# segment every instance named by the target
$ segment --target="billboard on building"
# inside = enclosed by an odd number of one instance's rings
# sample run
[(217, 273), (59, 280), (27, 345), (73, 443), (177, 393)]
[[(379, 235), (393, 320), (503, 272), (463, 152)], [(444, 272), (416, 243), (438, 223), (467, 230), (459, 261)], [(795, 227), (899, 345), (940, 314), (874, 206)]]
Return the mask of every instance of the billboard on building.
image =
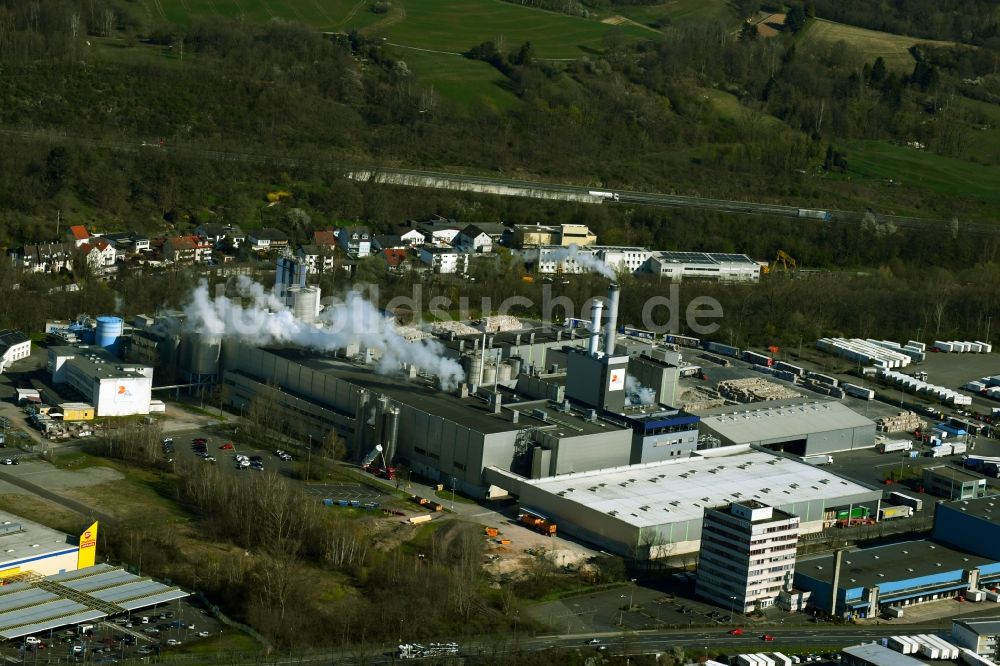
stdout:
[(80, 569), (92, 566), (96, 563), (96, 553), (98, 526), (98, 522), (96, 521), (80, 535), (77, 567)]
[(609, 374), (609, 391), (613, 391), (624, 390), (626, 381), (626, 367), (615, 369), (610, 369)]

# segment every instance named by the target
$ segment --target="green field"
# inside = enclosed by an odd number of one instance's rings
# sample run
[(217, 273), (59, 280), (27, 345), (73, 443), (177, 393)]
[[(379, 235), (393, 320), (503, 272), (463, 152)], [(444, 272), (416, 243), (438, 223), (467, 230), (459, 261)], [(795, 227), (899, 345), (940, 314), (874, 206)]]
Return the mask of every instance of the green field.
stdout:
[(434, 89), (439, 95), (468, 106), (483, 103), (498, 109), (507, 109), (517, 104), (517, 97), (503, 85), (508, 80), (486, 62), (472, 60), (459, 56), (432, 53), (406, 48), (392, 47), (393, 53), (406, 62), (410, 69), (417, 73), (420, 82)]
[(571, 59), (603, 50), (606, 37), (614, 32), (629, 40), (657, 38), (657, 33), (646, 27), (628, 23), (610, 25), (599, 21), (539, 10), (499, 0), (392, 0), (392, 9), (386, 15), (371, 12), (371, 0), (141, 0), (149, 17), (184, 24), (198, 16), (231, 18), (244, 17), (248, 20), (262, 22), (278, 18), (306, 23), (322, 31), (348, 31), (357, 28), (369, 35), (383, 37), (419, 78), (445, 97), (466, 105), (483, 101), (498, 108), (507, 108), (516, 104), (517, 97), (502, 87), (503, 77), (487, 64), (468, 60), (458, 55), (483, 42), (501, 39), (508, 51), (530, 40), (537, 58)]
[(614, 10), (620, 15), (642, 24), (663, 27), (670, 25), (677, 25), (692, 21), (720, 20), (732, 23), (736, 23), (736, 17), (725, 0), (673, 0), (661, 4), (643, 5), (619, 5)]
[(891, 178), (907, 187), (923, 188), (948, 197), (973, 198), (982, 205), (1000, 205), (1000, 167), (978, 165), (964, 160), (940, 156), (932, 153), (876, 141), (855, 141), (846, 143), (846, 151), (850, 174), (856, 179), (879, 181)]
[(376, 33), (395, 43), (434, 51), (460, 53), (482, 42), (502, 37), (510, 49), (530, 40), (539, 58), (572, 58), (601, 49), (606, 35), (613, 30), (635, 39), (648, 38), (656, 35), (644, 27), (627, 24), (612, 26), (598, 21), (525, 7), (501, 0), (392, 0), (392, 11), (379, 15), (370, 11), (371, 0), (142, 0), (148, 15), (183, 24), (195, 16), (239, 17), (262, 22), (277, 18), (302, 22), (325, 31), (344, 31), (357, 28)]
[(907, 72), (911, 72), (916, 62), (908, 51), (911, 46), (920, 43), (953, 46), (953, 42), (934, 41), (890, 33), (875, 31), (821, 19), (813, 19), (799, 38), (806, 42), (819, 42), (834, 43), (843, 41), (862, 53), (871, 61), (881, 56), (889, 67)]

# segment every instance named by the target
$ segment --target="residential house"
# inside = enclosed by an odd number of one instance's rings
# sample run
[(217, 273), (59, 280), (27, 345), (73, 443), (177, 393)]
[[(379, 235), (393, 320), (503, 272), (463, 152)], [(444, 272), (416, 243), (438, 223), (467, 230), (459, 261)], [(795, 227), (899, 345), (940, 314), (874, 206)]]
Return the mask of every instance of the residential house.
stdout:
[(116, 255), (120, 257), (126, 255), (135, 254), (141, 252), (149, 252), (151, 249), (151, 242), (149, 238), (138, 234), (134, 232), (117, 232), (99, 235), (98, 237), (114, 245)]
[(103, 272), (110, 268), (114, 267), (117, 256), (116, 248), (113, 244), (102, 238), (96, 237), (92, 237), (89, 241), (79, 246), (77, 250), (85, 255), (87, 263), (91, 270), (97, 273)]
[(349, 257), (356, 258), (362, 258), (371, 255), (371, 244), (372, 236), (368, 228), (363, 226), (351, 226), (339, 230), (338, 237), (338, 241), (339, 245)]
[(393, 233), (399, 237), (400, 241), (404, 247), (409, 247), (421, 245), (427, 242), (424, 233), (418, 229), (413, 227), (412, 224), (398, 225), (394, 228)]
[(422, 247), (420, 251), (420, 261), (429, 266), (434, 273), (451, 274), (458, 273), (463, 274), (467, 272), (468, 267), (469, 253), (459, 252), (456, 248), (441, 247)]
[(238, 225), (218, 223), (203, 223), (194, 229), (195, 234), (205, 239), (216, 248), (222, 247), (224, 243), (234, 249), (239, 248), (240, 244), (246, 240), (246, 235)]
[(310, 273), (321, 273), (333, 270), (335, 268), (336, 250), (335, 246), (311, 244), (301, 246), (297, 252), (297, 258), (308, 266)]
[(313, 245), (333, 247), (337, 246), (337, 236), (338, 234), (336, 230), (321, 230), (313, 232)]
[(391, 234), (378, 234), (374, 236), (372, 246), (373, 251), (380, 251), (388, 249), (406, 249), (399, 235)]
[(31, 350), (31, 342), (29, 337), (21, 331), (8, 329), (0, 332), (0, 375), (4, 372), (10, 364), (16, 361), (30, 356)]
[(247, 236), (247, 240), (251, 249), (255, 251), (261, 251), (280, 248), (288, 246), (288, 238), (286, 234), (275, 228), (266, 227), (249, 232)]
[(418, 224), (416, 229), (424, 235), (424, 243), (435, 245), (452, 245), (460, 231), (463, 229), (462, 225), (458, 225), (455, 221), (443, 218), (436, 218), (436, 219)]
[(67, 232), (67, 237), (68, 241), (73, 243), (78, 247), (88, 241), (90, 237), (90, 235), (85, 226), (81, 225), (74, 225), (69, 228)]
[(209, 242), (200, 236), (194, 235), (169, 237), (164, 240), (162, 248), (162, 255), (165, 260), (181, 263), (191, 262), (196, 263), (208, 262), (211, 258), (213, 248)]
[(463, 228), (455, 238), (453, 242), (454, 247), (460, 251), (473, 254), (480, 253), (488, 253), (493, 251), (495, 247), (499, 245), (507, 229), (506, 225), (491, 223), (470, 224)]
[(16, 262), (23, 271), (33, 273), (56, 273), (62, 270), (68, 270), (72, 268), (72, 260), (76, 245), (72, 242), (49, 243), (25, 245), (17, 256)]
[(390, 271), (396, 271), (405, 269), (405, 263), (408, 253), (406, 249), (400, 248), (386, 248), (379, 253), (379, 257), (381, 257)]

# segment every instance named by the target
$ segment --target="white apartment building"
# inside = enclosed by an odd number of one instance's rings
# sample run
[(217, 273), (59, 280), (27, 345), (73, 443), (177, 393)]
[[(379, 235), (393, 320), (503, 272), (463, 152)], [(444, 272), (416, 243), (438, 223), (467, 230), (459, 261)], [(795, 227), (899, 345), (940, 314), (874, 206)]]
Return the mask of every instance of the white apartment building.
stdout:
[(468, 266), (468, 254), (460, 252), (453, 248), (431, 247), (424, 247), (420, 249), (420, 260), (425, 264), (431, 267), (434, 273), (454, 274), (455, 273), (466, 273)]
[(13, 330), (4, 330), (0, 332), (0, 373), (4, 372), (8, 366), (16, 361), (30, 356), (31, 350), (31, 343), (30, 338), (21, 331)]
[(746, 500), (718, 509), (706, 509), (703, 521), (696, 587), (696, 594), (734, 612), (744, 614), (773, 605), (783, 590), (790, 588), (794, 573), (800, 524), (798, 517), (754, 500)]

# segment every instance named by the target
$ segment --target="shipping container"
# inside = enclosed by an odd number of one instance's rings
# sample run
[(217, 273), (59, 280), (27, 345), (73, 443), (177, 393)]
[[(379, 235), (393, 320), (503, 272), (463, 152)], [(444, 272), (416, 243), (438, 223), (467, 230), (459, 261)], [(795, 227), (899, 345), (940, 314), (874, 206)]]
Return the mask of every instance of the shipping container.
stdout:
[(964, 594), (966, 600), (975, 602), (979, 602), (984, 600), (985, 596), (985, 592), (983, 590), (973, 589), (969, 589)]
[(710, 341), (706, 341), (701, 344), (704, 350), (736, 358), (740, 358), (740, 349), (736, 347), (731, 346), (720, 343)]
[(912, 340), (908, 340), (906, 345), (917, 349), (921, 351), (926, 351), (926, 344), (924, 343)]
[(935, 341), (933, 345), (935, 348), (942, 352), (953, 352), (953, 344), (948, 342), (942, 341)]
[(774, 361), (773, 367), (777, 370), (786, 371), (792, 373), (800, 378), (805, 375), (805, 369), (783, 361)]
[(871, 508), (864, 506), (858, 506), (848, 509), (844, 509), (836, 511), (836, 520), (846, 520), (850, 512), (850, 519), (865, 518), (871, 517), (872, 513)]
[(930, 451), (928, 455), (934, 458), (942, 457), (952, 455), (953, 451), (952, 445), (948, 444), (942, 444), (939, 446), (933, 447)]
[(866, 400), (872, 400), (875, 396), (874, 390), (855, 385), (853, 384), (845, 383), (841, 385), (843, 389), (848, 395)]
[(837, 379), (830, 376), (814, 372), (810, 372), (807, 376), (814, 381), (836, 387), (840, 384)]
[(752, 364), (770, 367), (773, 363), (773, 359), (765, 355), (750, 351), (745, 351), (742, 357), (744, 361)]

